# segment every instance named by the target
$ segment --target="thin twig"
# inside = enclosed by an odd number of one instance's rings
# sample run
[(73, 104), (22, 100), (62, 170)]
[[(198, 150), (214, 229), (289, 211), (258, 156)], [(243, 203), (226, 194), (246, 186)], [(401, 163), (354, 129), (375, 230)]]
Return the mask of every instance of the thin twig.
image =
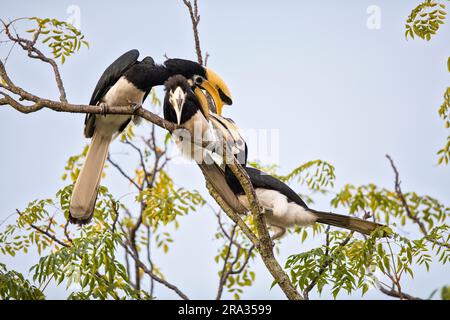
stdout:
[[(327, 257), (320, 267), (318, 274), (312, 279), (309, 285), (305, 288), (303, 292), (303, 297), (304, 295), (305, 299), (309, 299), (309, 293), (316, 285), (318, 280), (323, 274), (334, 260), (336, 258), (336, 254), (334, 254), (330, 257), (328, 257), (329, 251), (327, 251)], [(352, 230), (347, 236), (341, 243), (340, 242), (336, 251), (340, 250), (345, 246), (346, 246), (351, 239), (354, 233)], [(327, 233), (327, 250), (329, 247), (329, 236)]]
[(57, 63), (52, 59), (46, 56), (38, 49), (35, 46), (37, 39), (41, 31), (40, 27), (35, 33), (32, 40), (22, 38), (17, 35), (13, 36), (9, 28), (13, 22), (7, 24), (2, 21), (4, 27), (5, 33), (11, 41), (18, 44), (23, 50), (27, 51), (29, 58), (37, 59), (49, 64), (52, 67), (55, 78), (56, 83), (60, 94), (60, 102), (67, 102), (66, 93)]
[(134, 260), (137, 265), (148, 275), (156, 281), (162, 284), (173, 291), (184, 300), (189, 300), (189, 299), (186, 294), (183, 293), (179, 288), (163, 279), (154, 274), (153, 272), (149, 270), (145, 264), (140, 260), (139, 259), (136, 254), (131, 251), (125, 244), (121, 244), (124, 248)]
[(427, 229), (424, 224), (420, 219), (420, 218), (416, 216), (412, 213), (404, 195), (401, 188), (401, 183), (398, 170), (394, 163), (393, 159), (388, 155), (385, 156), (389, 161), (394, 172), (395, 176), (395, 190), (405, 210), (407, 215), (414, 223), (418, 225), (420, 230), (425, 237), (431, 242), (436, 244), (440, 246), (444, 246), (450, 249), (450, 244), (439, 241), (433, 239), (429, 239), (429, 234)]
[(193, 31), (194, 36), (195, 48), (197, 56), (198, 63), (202, 65), (203, 65), (203, 59), (201, 50), (199, 34), (198, 29), (198, 25), (200, 21), (200, 16), (198, 13), (198, 5), (197, 0), (194, 0), (194, 4), (192, 4), (190, 0), (183, 0), (184, 3), (188, 9), (190, 15)]

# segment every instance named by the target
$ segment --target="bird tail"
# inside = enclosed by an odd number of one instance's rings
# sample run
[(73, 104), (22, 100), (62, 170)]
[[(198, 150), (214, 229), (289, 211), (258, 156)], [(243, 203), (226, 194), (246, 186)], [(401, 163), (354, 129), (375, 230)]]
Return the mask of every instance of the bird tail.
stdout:
[(230, 188), (227, 182), (225, 177), (224, 172), (214, 161), (210, 154), (206, 153), (205, 158), (206, 161), (198, 164), (205, 178), (211, 185), (214, 189), (231, 209), (240, 214), (246, 214), (248, 210), (241, 204), (236, 196)]
[(373, 231), (379, 227), (382, 227), (383, 225), (373, 222), (349, 216), (332, 213), (318, 211), (311, 209), (307, 210), (311, 212), (317, 217), (317, 222), (322, 223), (333, 226), (344, 228), (349, 230), (358, 232), (366, 235), (370, 235)]
[(97, 130), (92, 137), (91, 145), (89, 147), (85, 161), (74, 187), (71, 199), (69, 211), (69, 218), (70, 222), (78, 224), (86, 224), (91, 220), (96, 202), (98, 189), (99, 187), (104, 165), (107, 155), (112, 136), (100, 135)]

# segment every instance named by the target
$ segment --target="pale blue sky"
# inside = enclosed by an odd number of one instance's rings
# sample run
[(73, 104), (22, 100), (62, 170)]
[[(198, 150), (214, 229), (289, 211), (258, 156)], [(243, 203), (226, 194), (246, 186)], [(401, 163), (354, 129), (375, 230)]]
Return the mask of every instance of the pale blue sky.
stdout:
[[(401, 171), (403, 189), (431, 195), (448, 204), (450, 200), (449, 167), (436, 166), (436, 151), (444, 144), (447, 134), (437, 114), (444, 90), (450, 84), (446, 63), (450, 47), (448, 22), (431, 42), (404, 40), (404, 22), (410, 11), (419, 1), (245, 1), (200, 1), (201, 22), (200, 27), (201, 44), (210, 54), (209, 65), (226, 80), (233, 94), (234, 104), (223, 111), (243, 128), (279, 130), (279, 164), (283, 173), (308, 160), (321, 159), (331, 162), (336, 168), (336, 192), (344, 183), (363, 184), (371, 182), (392, 189), (393, 175), (384, 155), (389, 152)], [(112, 4), (108, 1), (40, 1), (38, 6), (32, 1), (1, 1), (1, 19), (31, 16), (67, 18), (66, 8), (73, 3), (81, 8), (81, 29), (91, 43), (91, 50), (82, 50), (61, 68), (70, 102), (87, 103), (100, 74), (109, 63), (126, 50), (137, 47), (143, 55), (150, 55), (162, 63), (164, 55), (195, 59), (190, 21), (182, 1), (129, 1)], [(3, 106), (0, 110), (0, 176), (0, 221), (35, 198), (50, 197), (64, 184), (60, 179), (67, 158), (79, 152), (86, 141), (82, 135), (83, 115), (56, 113), (48, 110), (26, 116)], [(213, 238), (216, 228), (215, 217), (207, 208), (182, 220), (180, 228), (174, 235), (176, 244), (167, 255), (157, 254), (154, 259), (171, 281), (178, 285), (192, 298), (213, 298), (217, 287), (217, 267), (213, 260), (218, 244)], [(6, 65), (13, 79), (22, 86), (42, 96), (58, 98), (49, 69), (31, 61), (17, 49)], [(404, 290), (425, 297), (449, 276), (449, 268), (437, 267), (431, 275), (419, 270), (414, 281), (406, 281)], [(244, 298), (284, 298), (279, 288), (270, 289), (271, 279), (258, 258), (253, 264), (257, 274), (257, 281), (253, 288), (245, 290)], [(206, 196), (203, 180), (197, 166), (173, 166), (169, 169), (177, 184), (201, 190)], [(301, 245), (298, 238), (291, 236), (281, 240), (279, 259), (284, 263), (286, 256), (320, 245), (317, 240)], [(103, 183), (116, 195), (126, 194), (130, 187), (111, 170)], [(26, 273), (29, 267), (37, 261), (36, 257), (20, 255), (13, 259), (0, 257), (10, 267)], [(369, 30), (366, 26), (367, 15), (366, 10), (370, 4), (381, 8), (381, 30)], [(64, 288), (49, 288), (49, 298), (64, 298)], [(172, 293), (158, 286), (157, 295), (162, 298), (175, 298)], [(328, 199), (318, 199), (317, 207), (323, 210), (329, 209)], [(367, 298), (386, 298), (372, 289)], [(125, 149), (116, 142), (110, 151), (116, 153)], [(6, 53), (3, 44), (0, 49), (3, 58)], [(330, 298), (330, 293), (324, 292), (321, 298)]]

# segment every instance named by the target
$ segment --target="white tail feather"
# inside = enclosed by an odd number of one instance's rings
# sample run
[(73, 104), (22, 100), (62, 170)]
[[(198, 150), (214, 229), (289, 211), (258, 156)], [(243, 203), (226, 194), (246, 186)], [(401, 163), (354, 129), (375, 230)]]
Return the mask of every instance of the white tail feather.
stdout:
[(83, 166), (74, 187), (70, 204), (70, 218), (76, 222), (82, 222), (90, 219), (94, 209), (97, 196), (97, 193), (100, 182), (105, 161), (108, 153), (109, 145), (112, 139), (112, 135), (104, 135), (97, 133), (100, 131), (96, 130), (94, 134)]

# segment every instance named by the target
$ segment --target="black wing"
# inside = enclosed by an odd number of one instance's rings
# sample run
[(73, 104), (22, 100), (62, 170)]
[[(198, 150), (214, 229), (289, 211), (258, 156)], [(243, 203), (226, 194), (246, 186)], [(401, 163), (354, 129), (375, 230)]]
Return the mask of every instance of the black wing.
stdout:
[[(170, 76), (170, 74), (164, 66), (154, 64), (151, 68), (151, 72), (152, 78), (150, 82), (152, 84), (152, 88), (156, 86), (163, 85), (167, 81)], [(151, 89), (146, 91), (143, 98), (143, 102), (145, 101), (151, 91)]]
[[(134, 49), (127, 52), (122, 55), (117, 59), (104, 71), (102, 75), (98, 81), (90, 100), (89, 105), (97, 105), (98, 103), (103, 97), (107, 92), (115, 83), (131, 66), (135, 64), (139, 56), (139, 50)], [(86, 114), (85, 121), (84, 135), (88, 138), (92, 137), (95, 129), (95, 115), (91, 114)]]
[(201, 65), (196, 62), (188, 60), (180, 59), (169, 59), (164, 62), (164, 65), (168, 71), (171, 75), (175, 75), (180, 74), (187, 78), (191, 78), (195, 75), (199, 75), (206, 78), (206, 71)]
[[(275, 190), (286, 196), (288, 200), (294, 202), (303, 207), (307, 209), (307, 206), (297, 193), (293, 190), (287, 185), (278, 179), (262, 171), (255, 168), (249, 167), (244, 167), (247, 173), (254, 188), (262, 188), (266, 189)], [(236, 177), (232, 174), (230, 169), (227, 167), (226, 171), (227, 179), (231, 189), (235, 192), (239, 194), (243, 194), (243, 190), (239, 182)]]
[(106, 93), (125, 72), (134, 64), (135, 64), (139, 56), (139, 50), (134, 49), (125, 53), (118, 58), (104, 71), (97, 84), (90, 100), (90, 105), (96, 105)]

